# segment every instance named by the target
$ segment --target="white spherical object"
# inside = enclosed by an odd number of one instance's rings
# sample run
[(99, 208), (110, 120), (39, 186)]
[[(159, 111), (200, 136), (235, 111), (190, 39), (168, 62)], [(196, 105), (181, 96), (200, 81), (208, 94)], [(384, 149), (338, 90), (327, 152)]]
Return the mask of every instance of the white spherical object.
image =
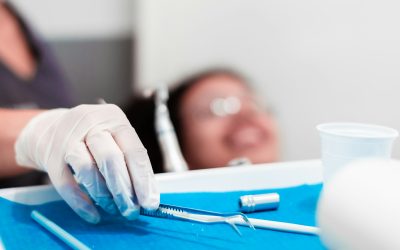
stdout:
[(318, 206), (317, 215), (317, 220), (321, 230), (321, 238), (328, 248), (333, 249), (400, 249), (400, 161), (394, 160), (374, 159), (357, 161), (349, 164), (336, 174), (332, 178), (323, 188)]

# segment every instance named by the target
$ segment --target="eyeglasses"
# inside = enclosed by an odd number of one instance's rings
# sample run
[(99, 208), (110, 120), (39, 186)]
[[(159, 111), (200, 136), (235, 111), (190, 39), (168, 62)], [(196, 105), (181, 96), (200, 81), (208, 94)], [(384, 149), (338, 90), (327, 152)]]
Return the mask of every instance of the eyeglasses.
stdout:
[(232, 116), (237, 114), (241, 112), (247, 112), (253, 114), (266, 113), (267, 111), (266, 107), (259, 101), (253, 97), (247, 96), (228, 96), (226, 97), (216, 97), (207, 102), (201, 103), (197, 109), (193, 110), (192, 115), (196, 118), (201, 119), (222, 118)]

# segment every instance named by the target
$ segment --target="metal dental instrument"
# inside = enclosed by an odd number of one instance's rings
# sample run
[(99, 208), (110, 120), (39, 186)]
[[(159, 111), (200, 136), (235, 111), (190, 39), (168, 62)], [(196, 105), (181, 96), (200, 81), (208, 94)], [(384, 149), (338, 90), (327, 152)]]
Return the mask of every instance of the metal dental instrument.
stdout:
[(241, 234), (236, 224), (245, 225), (253, 229), (255, 229), (247, 217), (247, 216), (242, 213), (238, 212), (232, 213), (219, 213), (215, 212), (196, 209), (177, 206), (165, 204), (161, 204), (157, 210), (148, 210), (141, 208), (140, 212), (142, 215), (154, 217), (171, 219), (188, 221), (207, 224), (211, 224), (226, 223), (230, 225), (240, 236)]

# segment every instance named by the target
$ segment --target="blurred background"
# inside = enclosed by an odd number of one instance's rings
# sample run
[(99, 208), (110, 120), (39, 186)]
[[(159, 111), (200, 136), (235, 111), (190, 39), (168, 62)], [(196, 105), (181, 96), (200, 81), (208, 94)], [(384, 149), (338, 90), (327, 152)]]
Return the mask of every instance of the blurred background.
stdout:
[[(278, 1), (264, 0), (95, 0), (10, 0), (52, 46), (74, 88), (78, 100), (83, 103), (94, 103), (100, 96), (109, 102), (124, 104), (134, 92), (165, 83), (169, 84), (199, 70), (216, 66), (232, 67), (249, 77), (258, 93), (272, 106), (278, 120), (282, 142), (282, 160), (301, 160), (319, 157), (319, 138), (314, 126), (322, 122), (345, 121), (372, 123), (389, 126), (400, 131), (400, 83), (400, 32), (397, 26), (400, 22), (400, 2), (395, 1), (351, 0), (323, 1), (317, 0), (282, 0)], [(400, 149), (397, 142), (394, 149), (394, 156), (400, 158)]]

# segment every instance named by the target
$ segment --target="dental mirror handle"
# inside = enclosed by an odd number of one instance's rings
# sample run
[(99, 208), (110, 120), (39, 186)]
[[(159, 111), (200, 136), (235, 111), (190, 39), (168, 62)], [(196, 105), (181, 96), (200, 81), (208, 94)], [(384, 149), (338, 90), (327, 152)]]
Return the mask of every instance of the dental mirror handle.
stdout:
[[(267, 220), (262, 219), (248, 218), (250, 222), (255, 228), (262, 229), (281, 231), (293, 233), (306, 234), (315, 235), (319, 235), (319, 231), (320, 231), (318, 227), (309, 226), (298, 224), (275, 221)], [(237, 224), (246, 226), (243, 222), (239, 221), (235, 222)]]

